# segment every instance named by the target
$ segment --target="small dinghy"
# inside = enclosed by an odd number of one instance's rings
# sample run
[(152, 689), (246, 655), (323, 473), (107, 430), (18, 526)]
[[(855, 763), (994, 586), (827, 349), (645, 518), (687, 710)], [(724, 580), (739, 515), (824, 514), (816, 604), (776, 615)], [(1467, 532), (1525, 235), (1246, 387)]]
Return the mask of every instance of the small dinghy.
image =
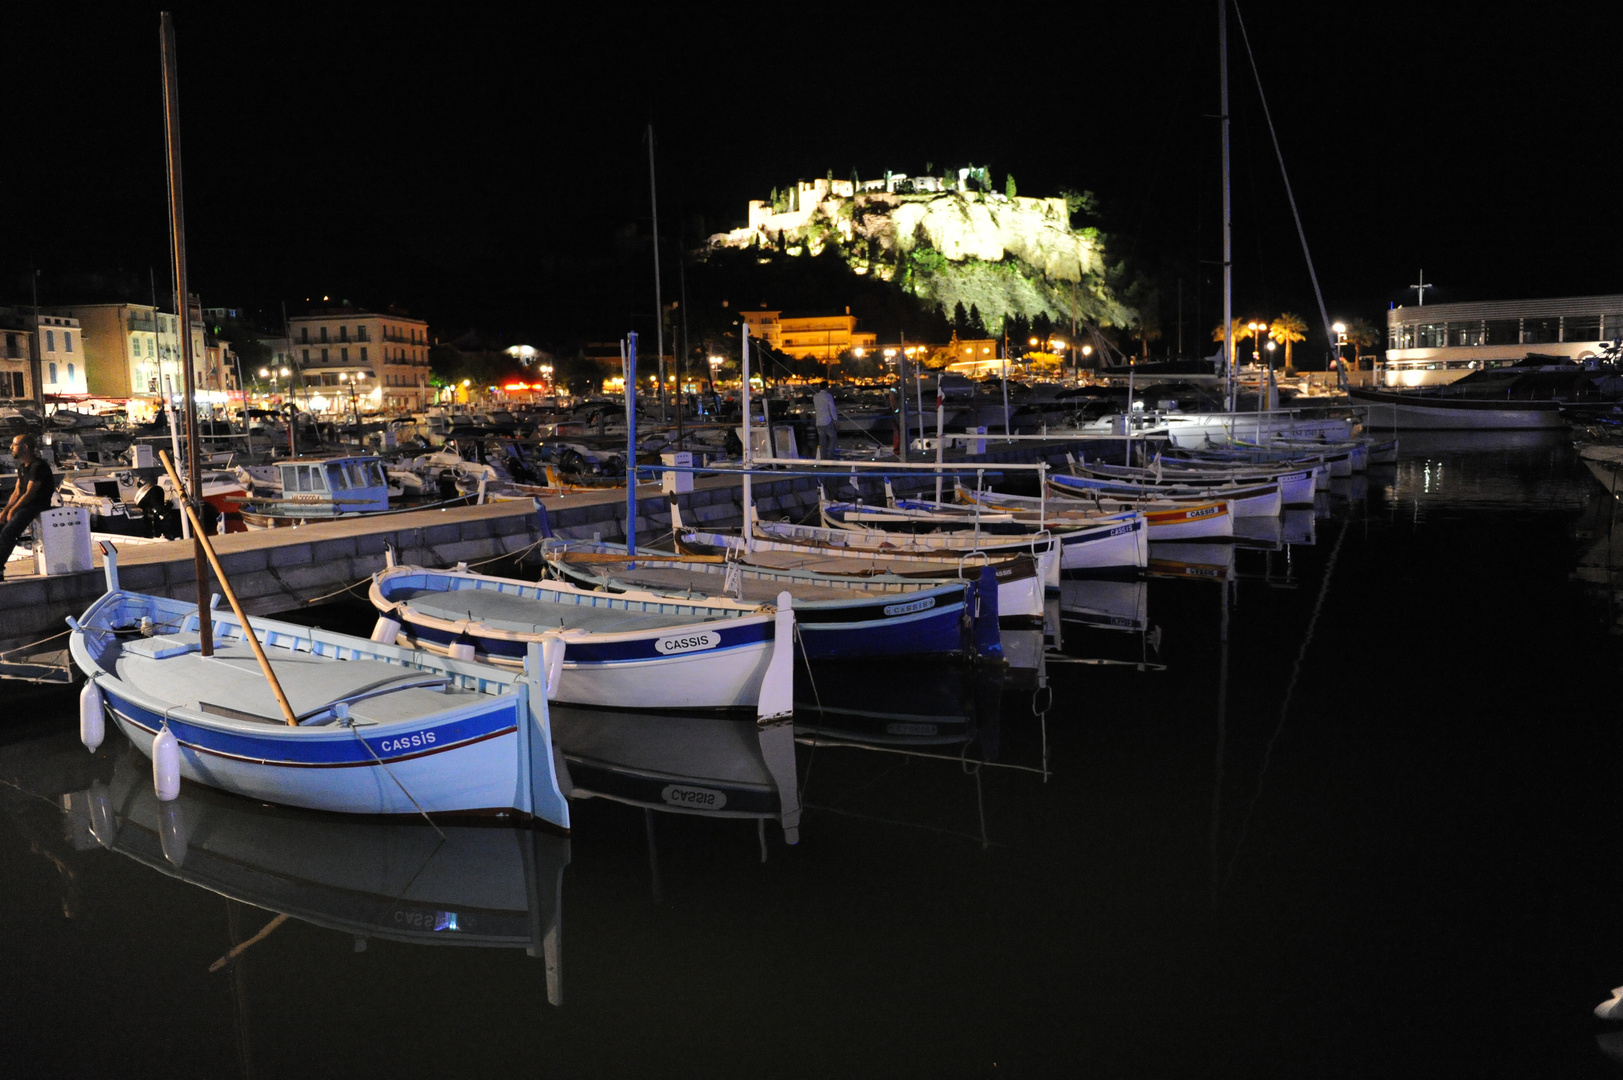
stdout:
[(381, 617), (375, 636), (386, 638), (402, 632), (419, 648), (497, 665), (520, 665), (532, 644), (546, 643), (557, 678), (548, 680), (550, 698), (571, 704), (638, 709), (756, 708), (765, 716), (790, 712), (793, 686), (768, 681), (769, 666), (781, 665), (782, 679), (791, 683), (794, 618), (786, 595), (775, 605), (716, 598), (700, 601), (678, 600), (646, 591), (599, 592), (556, 581), (528, 582), (482, 575), (463, 568), (444, 570), (392, 566), (374, 576), (369, 596)]

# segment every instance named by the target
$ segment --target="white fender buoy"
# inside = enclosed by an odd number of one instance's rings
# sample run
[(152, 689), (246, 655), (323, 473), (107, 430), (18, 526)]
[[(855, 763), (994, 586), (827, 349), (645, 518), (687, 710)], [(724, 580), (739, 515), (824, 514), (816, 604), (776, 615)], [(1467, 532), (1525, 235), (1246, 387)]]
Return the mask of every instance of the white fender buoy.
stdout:
[(183, 867), (188, 851), (189, 837), (183, 804), (176, 800), (161, 803), (158, 809), (160, 840), (162, 850), (166, 859), (177, 868)]
[(178, 797), (180, 786), (180, 766), (178, 741), (172, 732), (165, 726), (154, 739), (152, 751), (154, 785), (157, 798), (161, 801), (171, 801)]
[(1599, 1019), (1616, 1019), (1623, 1018), (1623, 986), (1612, 989), (1612, 997), (1595, 1008), (1594, 1013)]
[(112, 849), (116, 840), (119, 826), (108, 788), (99, 780), (93, 782), (87, 792), (91, 834), (105, 849)]
[(394, 645), (402, 626), (400, 622), (387, 616), (380, 616), (371, 634), (371, 638), (373, 642), (389, 645)]
[(105, 739), (105, 714), (103, 698), (97, 683), (92, 679), (85, 685), (80, 696), (80, 726), (81, 741), (90, 752), (94, 753)]
[(453, 659), (470, 662), (475, 661), (475, 647), (471, 641), (458, 641), (451, 644), (449, 648), (449, 655)]
[(542, 666), (545, 673), (545, 691), (548, 701), (557, 700), (558, 690), (567, 644), (558, 634), (542, 638), (541, 645), (543, 660)]

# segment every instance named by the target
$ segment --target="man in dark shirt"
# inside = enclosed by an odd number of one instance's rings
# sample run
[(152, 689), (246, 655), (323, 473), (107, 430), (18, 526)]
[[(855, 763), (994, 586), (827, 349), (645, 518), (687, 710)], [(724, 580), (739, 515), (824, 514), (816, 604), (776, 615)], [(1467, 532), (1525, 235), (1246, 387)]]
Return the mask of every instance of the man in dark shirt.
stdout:
[(3, 580), (5, 565), (19, 537), (42, 511), (50, 507), (53, 491), (54, 477), (48, 464), (38, 456), (35, 436), (26, 433), (15, 436), (11, 444), (11, 452), (18, 464), (18, 476), (15, 488), (4, 510), (0, 512), (0, 580)]

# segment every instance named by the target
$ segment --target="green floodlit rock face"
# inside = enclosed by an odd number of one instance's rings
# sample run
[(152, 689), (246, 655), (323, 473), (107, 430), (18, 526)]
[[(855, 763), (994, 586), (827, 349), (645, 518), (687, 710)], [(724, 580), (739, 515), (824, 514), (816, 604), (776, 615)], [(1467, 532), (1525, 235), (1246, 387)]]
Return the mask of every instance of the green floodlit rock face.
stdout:
[(764, 247), (792, 255), (819, 255), (832, 244), (854, 272), (897, 283), (901, 288), (950, 312), (958, 303), (981, 310), (991, 331), (998, 333), (1004, 317), (1045, 314), (1056, 321), (1076, 318), (1102, 326), (1135, 327), (1138, 314), (1113, 294), (1102, 242), (1095, 229), (1072, 229), (1065, 198), (1013, 197), (997, 192), (940, 191), (911, 194), (873, 192), (850, 195), (828, 193), (825, 181), (802, 186), (795, 208), (777, 214), (768, 202), (752, 203), (749, 226), (709, 238), (710, 247)]

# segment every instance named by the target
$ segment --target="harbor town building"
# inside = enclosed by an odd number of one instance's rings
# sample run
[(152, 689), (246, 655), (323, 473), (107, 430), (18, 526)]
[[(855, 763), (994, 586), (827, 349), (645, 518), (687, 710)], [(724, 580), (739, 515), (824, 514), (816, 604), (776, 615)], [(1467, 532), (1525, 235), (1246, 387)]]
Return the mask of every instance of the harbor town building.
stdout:
[(1376, 366), (1376, 384), (1402, 387), (1448, 382), (1478, 369), (1513, 363), (1532, 353), (1582, 360), (1600, 357), (1611, 342), (1623, 336), (1623, 295), (1396, 306), (1388, 312), (1386, 358)]
[(373, 312), (349, 307), (322, 308), (289, 320), (290, 342), (303, 382), (297, 393), (302, 406), (313, 411), (416, 411), (425, 408), (431, 395), (428, 353), (430, 344), (428, 323), (399, 311)]

